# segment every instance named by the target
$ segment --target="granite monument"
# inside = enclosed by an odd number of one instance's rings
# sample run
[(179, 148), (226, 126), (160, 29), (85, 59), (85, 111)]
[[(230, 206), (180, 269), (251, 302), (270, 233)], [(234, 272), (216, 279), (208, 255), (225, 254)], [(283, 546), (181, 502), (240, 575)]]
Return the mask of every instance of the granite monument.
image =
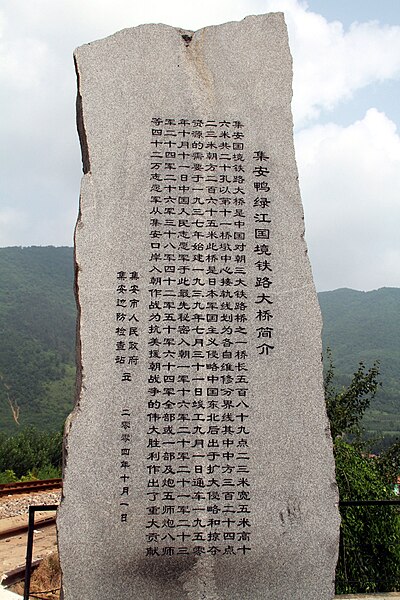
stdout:
[(163, 25), (142, 25), (78, 48), (75, 57), (78, 85), (77, 115), (84, 171), (76, 233), (76, 291), (79, 310), (77, 403), (67, 425), (63, 499), (58, 517), (64, 600), (332, 600), (339, 531), (338, 502), (331, 437), (324, 404), (321, 355), (321, 319), (304, 237), (304, 223), (293, 144), (291, 59), (283, 13), (273, 13), (191, 32)]

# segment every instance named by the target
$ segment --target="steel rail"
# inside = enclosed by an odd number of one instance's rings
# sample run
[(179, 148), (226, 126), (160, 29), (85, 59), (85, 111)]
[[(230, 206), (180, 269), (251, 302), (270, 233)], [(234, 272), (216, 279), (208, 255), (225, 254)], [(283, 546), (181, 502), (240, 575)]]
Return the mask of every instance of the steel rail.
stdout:
[[(22, 524), (0, 531), (0, 541), (6, 539), (18, 536), (28, 532), (29, 526), (28, 521), (26, 524)], [(35, 521), (35, 529), (38, 529), (53, 525), (56, 523), (56, 516), (46, 517)]]
[(22, 482), (17, 482), (4, 484), (0, 484), (0, 497), (18, 494), (25, 494), (31, 492), (43, 491), (53, 489), (60, 489), (62, 486), (62, 479), (50, 479), (48, 480), (38, 480)]

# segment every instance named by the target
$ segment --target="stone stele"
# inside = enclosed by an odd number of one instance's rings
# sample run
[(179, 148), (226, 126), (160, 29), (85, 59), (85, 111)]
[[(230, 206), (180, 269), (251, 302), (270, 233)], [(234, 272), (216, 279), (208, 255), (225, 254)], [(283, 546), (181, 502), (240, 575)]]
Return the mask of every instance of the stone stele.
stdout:
[(84, 169), (76, 234), (76, 286), (79, 311), (77, 404), (67, 424), (63, 497), (58, 519), (64, 600), (330, 600), (333, 596), (339, 525), (332, 444), (324, 403), (321, 357), (321, 319), (304, 238), (304, 223), (293, 144), (291, 59), (283, 13), (273, 13), (190, 32), (164, 25), (141, 25), (78, 48), (75, 55), (78, 84), (77, 114)]

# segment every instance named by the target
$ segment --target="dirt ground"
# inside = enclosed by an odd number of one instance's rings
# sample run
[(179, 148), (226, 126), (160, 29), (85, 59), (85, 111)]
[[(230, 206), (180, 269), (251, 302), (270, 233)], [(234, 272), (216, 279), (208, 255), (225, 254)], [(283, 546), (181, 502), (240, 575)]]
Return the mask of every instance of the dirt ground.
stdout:
[[(27, 540), (27, 532), (14, 536), (0, 540), (0, 577), (6, 573), (14, 569), (25, 565)], [(34, 531), (33, 560), (45, 557), (56, 550), (57, 546), (56, 529), (55, 524), (53, 524)], [(21, 515), (16, 517), (12, 517), (0, 520), (0, 532), (12, 527), (15, 527), (23, 523), (27, 523), (28, 515)], [(35, 520), (41, 518), (48, 517), (50, 513), (36, 513)]]
[[(60, 570), (57, 551), (56, 551), (42, 561), (37, 569), (33, 572), (30, 587), (30, 597), (35, 598), (40, 597), (49, 600), (59, 600), (61, 583), (60, 576)], [(24, 583), (19, 583), (12, 587), (12, 591), (21, 595), (23, 595), (24, 589)]]

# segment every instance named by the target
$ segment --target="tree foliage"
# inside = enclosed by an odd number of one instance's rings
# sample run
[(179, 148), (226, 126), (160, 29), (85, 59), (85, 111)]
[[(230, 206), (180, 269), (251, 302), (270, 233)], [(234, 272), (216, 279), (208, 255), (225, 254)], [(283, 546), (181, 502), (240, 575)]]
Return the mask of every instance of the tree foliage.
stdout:
[[(336, 576), (336, 585), (337, 593), (362, 593), (392, 591), (400, 588), (400, 516), (397, 507), (385, 505), (377, 506), (341, 506), (341, 541)], [(393, 487), (386, 479), (377, 460), (361, 453), (357, 447), (337, 438), (335, 446), (336, 476), (341, 500), (382, 500), (394, 498)]]
[(0, 431), (12, 434), (30, 424), (49, 431), (57, 431), (72, 408), (74, 395), (75, 327), (76, 311), (73, 290), (73, 253), (71, 248), (32, 247), (28, 248), (0, 248), (0, 330), (1, 334), (0, 353)]
[[(329, 364), (325, 379), (325, 389), (327, 409), (331, 427), (336, 467), (336, 475), (341, 501), (381, 500), (394, 499), (393, 485), (399, 472), (400, 461), (399, 444), (391, 447), (378, 458), (369, 454), (367, 445), (361, 441), (362, 419), (378, 387), (379, 368), (377, 364), (367, 370), (361, 362), (347, 388), (334, 388), (334, 368), (329, 354)], [(385, 505), (377, 506), (341, 506), (342, 521), (340, 550), (336, 574), (336, 593), (361, 593), (396, 590), (400, 588), (400, 515), (397, 507)]]
[(367, 370), (363, 362), (360, 362), (357, 370), (353, 376), (349, 386), (337, 390), (335, 386), (335, 369), (333, 365), (330, 351), (328, 348), (327, 353), (329, 363), (324, 382), (327, 412), (330, 423), (332, 437), (334, 441), (338, 436), (354, 435), (359, 439), (361, 432), (361, 421), (364, 415), (376, 393), (380, 382), (378, 381), (379, 369), (379, 363), (375, 362), (373, 366)]
[(60, 476), (62, 456), (62, 432), (52, 433), (41, 432), (33, 427), (29, 427), (11, 437), (4, 434), (0, 434), (0, 471), (2, 483), (5, 483), (4, 479), (7, 478), (11, 481), (25, 477), (32, 478), (41, 478), (45, 479)]
[[(400, 386), (400, 348), (399, 344), (400, 330), (400, 288), (386, 288), (365, 292), (348, 289), (342, 289), (326, 292), (320, 292), (318, 296), (323, 318), (323, 346), (331, 348), (335, 366), (335, 379), (338, 384), (348, 386), (361, 360), (367, 367), (371, 367), (377, 359), (380, 363), (379, 370), (383, 386), (379, 386), (370, 407), (367, 411), (362, 423), (372, 438), (378, 433), (384, 435), (385, 443), (391, 436), (392, 444), (400, 433), (400, 415), (399, 408)], [(377, 450), (382, 443), (373, 446)]]

